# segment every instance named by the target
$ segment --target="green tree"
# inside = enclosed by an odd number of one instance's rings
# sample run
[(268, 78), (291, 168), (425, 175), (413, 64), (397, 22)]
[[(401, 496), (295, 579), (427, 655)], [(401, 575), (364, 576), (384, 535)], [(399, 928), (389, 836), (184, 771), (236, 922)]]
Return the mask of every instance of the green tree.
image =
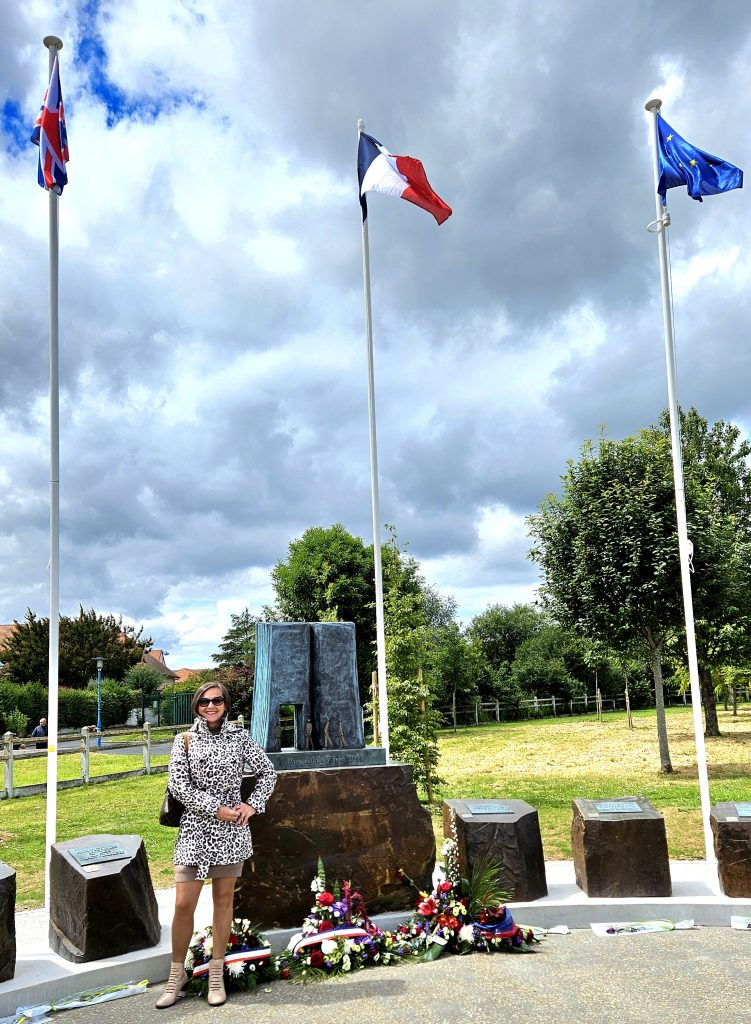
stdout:
[[(511, 675), (520, 690), (539, 696), (550, 696), (567, 700), (586, 691), (582, 676), (580, 659), (575, 638), (560, 625), (550, 622), (544, 624), (518, 646), (511, 667)], [(578, 676), (572, 670), (572, 661), (579, 670)]]
[[(272, 572), (275, 595), (274, 617), (296, 621), (352, 621), (356, 628), (357, 659), (362, 702), (368, 699), (372, 672), (375, 668), (375, 648), (376, 636), (374, 564), (373, 547), (365, 545), (362, 539), (351, 534), (340, 523), (329, 527), (311, 527), (289, 545), (287, 559), (276, 564)], [(393, 528), (389, 528), (391, 540), (381, 549), (385, 593), (388, 584), (396, 586), (401, 594), (415, 596), (436, 620), (446, 619), (446, 603), (433, 591), (429, 591), (420, 575), (417, 562), (398, 548)]]
[(642, 431), (639, 435), (617, 442), (601, 437), (597, 445), (586, 441), (577, 462), (569, 461), (560, 495), (549, 495), (528, 521), (534, 544), (529, 556), (541, 566), (544, 580), (542, 594), (560, 623), (629, 657), (637, 643), (648, 653), (653, 673), (661, 771), (672, 772), (664, 710), (662, 662), (667, 637), (681, 628), (682, 610), (678, 580), (678, 562), (669, 439), (656, 431)]
[[(751, 471), (749, 467), (751, 445), (742, 438), (738, 428), (721, 420), (711, 425), (692, 408), (680, 416), (688, 532), (693, 547), (692, 587), (698, 668), (707, 735), (719, 736), (715, 694), (717, 672), (726, 664), (744, 664), (751, 660)], [(682, 658), (684, 649), (681, 636), (677, 634), (671, 647), (672, 653)], [(659, 431), (669, 437), (668, 414), (662, 414)]]
[(479, 681), (482, 677), (483, 666), (480, 653), (462, 633), (457, 623), (453, 622), (448, 626), (434, 631), (432, 649), (430, 653), (430, 687), (437, 704), (448, 705), (457, 702), (468, 703), (477, 700), (479, 696)]
[[(433, 635), (427, 617), (425, 606), (419, 594), (403, 594), (399, 588), (398, 573), (393, 569), (397, 562), (391, 562), (392, 572), (385, 579), (384, 607), (386, 668), (391, 759), (405, 761), (413, 766), (415, 781), (431, 795), (433, 787), (443, 782), (438, 775), (439, 752), (437, 738), (440, 716), (433, 708), (433, 696), (424, 667), (431, 662)], [(396, 547), (396, 538), (392, 534), (391, 545)]]
[(508, 703), (514, 703), (525, 696), (525, 691), (512, 679), (511, 667), (519, 647), (539, 630), (543, 621), (541, 613), (532, 606), (517, 603), (511, 606), (499, 604), (489, 605), (485, 611), (473, 617), (467, 628), (466, 636), (478, 659), (478, 685), (480, 698), (486, 700), (496, 699)]
[[(151, 638), (143, 636), (143, 627), (137, 630), (111, 614), (99, 615), (92, 609), (86, 611), (81, 606), (75, 619), (61, 615), (59, 630), (59, 684), (64, 687), (85, 688), (92, 675), (94, 658), (98, 656), (104, 657), (106, 677), (120, 682), (130, 667), (138, 664), (144, 652), (152, 646)], [(38, 617), (29, 609), (23, 623), (14, 622), (15, 628), (0, 651), (4, 676), (11, 681), (21, 683), (32, 681), (46, 682), (48, 677), (49, 619)]]
[(219, 668), (230, 670), (238, 670), (243, 676), (246, 684), (249, 688), (254, 676), (256, 642), (255, 625), (259, 619), (250, 613), (247, 606), (240, 614), (231, 614), (231, 624), (220, 645), (218, 652), (212, 655), (212, 659)]
[(144, 695), (148, 696), (157, 692), (164, 678), (157, 670), (146, 664), (140, 663), (129, 668), (124, 677), (123, 681), (127, 687)]

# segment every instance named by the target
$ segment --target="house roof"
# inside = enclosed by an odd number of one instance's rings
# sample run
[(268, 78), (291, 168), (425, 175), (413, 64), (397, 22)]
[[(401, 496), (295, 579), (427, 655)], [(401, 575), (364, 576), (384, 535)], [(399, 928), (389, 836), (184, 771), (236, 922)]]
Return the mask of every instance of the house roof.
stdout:
[(165, 663), (162, 650), (158, 650), (155, 657), (155, 652), (147, 652), (142, 655), (141, 663), (153, 669), (167, 680), (173, 681), (177, 679), (176, 673), (169, 669)]
[(0, 624), (0, 648), (8, 640), (16, 628), (16, 623), (10, 624)]
[(174, 673), (178, 682), (182, 683), (192, 676), (197, 674), (205, 670), (199, 669), (184, 668), (177, 669)]

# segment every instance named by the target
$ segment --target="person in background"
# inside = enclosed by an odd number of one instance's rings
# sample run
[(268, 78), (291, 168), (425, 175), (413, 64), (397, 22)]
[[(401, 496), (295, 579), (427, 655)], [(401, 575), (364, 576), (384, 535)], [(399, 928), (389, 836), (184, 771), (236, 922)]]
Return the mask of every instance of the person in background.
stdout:
[(47, 745), (48, 728), (47, 727), (47, 719), (43, 717), (39, 721), (38, 725), (34, 729), (31, 734), (32, 738), (44, 737), (44, 741), (36, 743), (36, 749), (45, 749)]
[[(176, 889), (172, 936), (172, 961), (167, 985), (155, 1005), (160, 1009), (173, 1005), (188, 979), (184, 964), (194, 927), (194, 913), (205, 879), (212, 879), (213, 918), (212, 931), (214, 959), (209, 963), (207, 1000), (211, 1006), (221, 1005), (226, 999), (223, 976), (225, 951), (229, 941), (235, 883), (253, 849), (248, 821), (254, 814), (262, 813), (276, 783), (276, 774), (271, 761), (245, 730), (229, 721), (230, 697), (225, 685), (211, 683), (201, 686), (194, 695), (191, 707), (196, 717), (190, 730), (175, 737), (169, 764), (169, 790), (184, 806), (174, 853)], [(245, 803), (241, 799), (241, 778), (246, 764), (256, 776), (255, 786)]]

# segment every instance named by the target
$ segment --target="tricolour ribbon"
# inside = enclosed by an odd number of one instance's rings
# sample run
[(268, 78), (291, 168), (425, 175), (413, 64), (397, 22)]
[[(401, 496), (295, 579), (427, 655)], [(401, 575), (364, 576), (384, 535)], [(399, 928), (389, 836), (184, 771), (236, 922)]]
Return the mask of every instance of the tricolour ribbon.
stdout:
[[(271, 951), (269, 948), (243, 951), (239, 951), (227, 954), (224, 958), (225, 965), (242, 962), (247, 962), (266, 959), (271, 956)], [(195, 966), (192, 971), (193, 977), (199, 976), (208, 972), (209, 968), (209, 961)]]
[(359, 927), (349, 926), (345, 926), (336, 929), (332, 929), (302, 938), (297, 942), (292, 951), (294, 956), (303, 949), (319, 944), (323, 941), (328, 939), (349, 938), (368, 938), (368, 931)]

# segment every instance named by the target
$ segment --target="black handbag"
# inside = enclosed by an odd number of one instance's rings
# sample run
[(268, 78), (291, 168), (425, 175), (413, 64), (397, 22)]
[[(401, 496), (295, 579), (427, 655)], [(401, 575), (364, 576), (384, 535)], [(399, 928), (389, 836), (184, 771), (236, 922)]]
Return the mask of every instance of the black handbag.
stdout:
[[(159, 823), (164, 826), (176, 828), (180, 826), (182, 816), (185, 810), (183, 803), (175, 797), (167, 786), (159, 815)], [(183, 737), (186, 754), (187, 756), (189, 749), (189, 734), (184, 732)]]

